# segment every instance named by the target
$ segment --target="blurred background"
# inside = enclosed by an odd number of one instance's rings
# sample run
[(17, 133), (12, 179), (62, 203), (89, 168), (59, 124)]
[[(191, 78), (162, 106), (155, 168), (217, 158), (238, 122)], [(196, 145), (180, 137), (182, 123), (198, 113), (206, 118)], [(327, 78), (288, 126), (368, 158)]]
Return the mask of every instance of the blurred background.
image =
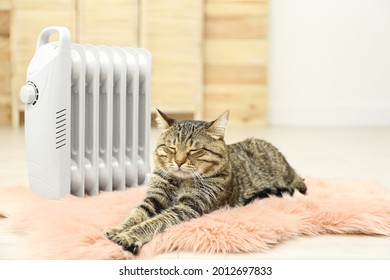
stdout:
[[(263, 138), (278, 147), (297, 171), (305, 177), (375, 179), (390, 187), (390, 0), (384, 0), (0, 0), (0, 186), (18, 184), (28, 186), (28, 179), (23, 122), (24, 109), (19, 100), (19, 90), (25, 82), (27, 67), (34, 53), (37, 38), (41, 30), (48, 26), (59, 25), (69, 27), (74, 43), (115, 45), (146, 48), (151, 51), (153, 63), (152, 90), (152, 113), (155, 107), (178, 118), (214, 119), (227, 109), (231, 111), (228, 130), (225, 139), (228, 144), (250, 137)], [(357, 236), (325, 236), (314, 239), (300, 239), (277, 250), (251, 256), (270, 258), (364, 258), (390, 258), (389, 238)], [(151, 147), (155, 146), (159, 131), (153, 127), (151, 131)], [(186, 254), (174, 254), (173, 258), (186, 257)], [(13, 257), (16, 250), (11, 246)], [(7, 252), (3, 246), (0, 253)]]
[(269, 64), (268, 121), (272, 124), (295, 125), (333, 125), (354, 126), (390, 125), (390, 1), (384, 0), (271, 0), (269, 11), (269, 50), (270, 55)]
[(230, 126), (259, 127), (270, 125), (343, 125), (390, 125), (390, 1), (382, 0), (153, 0), (0, 0), (0, 125), (20, 127), (23, 121), (23, 107), (19, 101), (19, 91), (25, 80), (27, 66), (33, 55), (38, 34), (43, 28), (53, 25), (61, 25), (70, 28), (73, 42), (149, 48), (153, 56), (152, 106), (179, 116), (210, 120), (215, 118), (226, 109), (231, 109)]

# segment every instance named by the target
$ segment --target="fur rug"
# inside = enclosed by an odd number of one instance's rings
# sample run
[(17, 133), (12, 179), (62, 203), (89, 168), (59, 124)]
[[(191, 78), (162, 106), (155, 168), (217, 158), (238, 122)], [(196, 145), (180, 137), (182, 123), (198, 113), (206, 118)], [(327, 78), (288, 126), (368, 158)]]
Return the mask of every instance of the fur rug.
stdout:
[(226, 208), (171, 228), (156, 237), (142, 248), (139, 255), (135, 257), (107, 239), (102, 232), (103, 228), (118, 223), (127, 216), (128, 212), (142, 200), (146, 191), (145, 187), (133, 188), (123, 192), (102, 193), (98, 196), (83, 198), (69, 196), (59, 200), (50, 200), (33, 195), (26, 187), (0, 187), (0, 219), (4, 221), (13, 232), (21, 235), (27, 259), (149, 259), (159, 254), (175, 251), (214, 253), (240, 253), (264, 251), (295, 237), (305, 235), (316, 235), (328, 233), (341, 234), (358, 234), (390, 236), (390, 193), (373, 182), (350, 180), (337, 180), (306, 178), (309, 193), (305, 196), (297, 193), (292, 197), (287, 196), (283, 198), (273, 197), (256, 201), (244, 207)]

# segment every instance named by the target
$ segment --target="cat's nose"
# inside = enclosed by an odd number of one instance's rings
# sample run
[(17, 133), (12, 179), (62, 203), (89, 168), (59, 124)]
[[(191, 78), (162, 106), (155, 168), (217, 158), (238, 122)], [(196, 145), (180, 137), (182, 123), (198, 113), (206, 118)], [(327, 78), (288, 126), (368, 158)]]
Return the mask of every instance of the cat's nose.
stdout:
[(175, 160), (175, 161), (179, 168), (180, 166), (181, 168), (181, 164), (182, 165), (186, 162), (184, 160), (176, 159)]

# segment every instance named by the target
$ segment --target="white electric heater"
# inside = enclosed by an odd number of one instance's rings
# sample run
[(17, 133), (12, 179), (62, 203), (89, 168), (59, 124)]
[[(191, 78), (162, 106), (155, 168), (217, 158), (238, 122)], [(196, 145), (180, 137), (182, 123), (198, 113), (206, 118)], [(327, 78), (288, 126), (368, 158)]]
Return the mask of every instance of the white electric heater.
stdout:
[[(59, 198), (69, 194), (80, 196), (95, 195), (102, 191), (124, 190), (125, 188), (147, 183), (150, 177), (150, 107), (151, 85), (151, 57), (149, 52), (144, 49), (72, 44), (69, 29), (55, 26), (44, 29), (39, 35), (35, 53), (28, 67), (26, 84), (21, 88), (20, 97), (25, 106), (25, 134), (27, 161), (30, 187), (34, 193), (51, 198)], [(59, 40), (51, 42), (50, 38), (53, 33), (59, 33)]]

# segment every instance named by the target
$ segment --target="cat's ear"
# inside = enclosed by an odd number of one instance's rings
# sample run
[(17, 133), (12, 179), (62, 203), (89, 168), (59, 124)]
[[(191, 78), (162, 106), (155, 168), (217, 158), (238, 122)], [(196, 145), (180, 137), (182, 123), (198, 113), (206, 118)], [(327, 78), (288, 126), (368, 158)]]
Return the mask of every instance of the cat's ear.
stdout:
[(162, 112), (160, 110), (156, 109), (157, 113), (156, 119), (157, 127), (162, 130), (166, 130), (167, 129), (172, 125), (175, 120), (170, 118)]
[(225, 134), (225, 130), (227, 126), (229, 115), (229, 110), (227, 110), (214, 121), (210, 123), (210, 127), (208, 129), (209, 132), (218, 139), (223, 139)]

